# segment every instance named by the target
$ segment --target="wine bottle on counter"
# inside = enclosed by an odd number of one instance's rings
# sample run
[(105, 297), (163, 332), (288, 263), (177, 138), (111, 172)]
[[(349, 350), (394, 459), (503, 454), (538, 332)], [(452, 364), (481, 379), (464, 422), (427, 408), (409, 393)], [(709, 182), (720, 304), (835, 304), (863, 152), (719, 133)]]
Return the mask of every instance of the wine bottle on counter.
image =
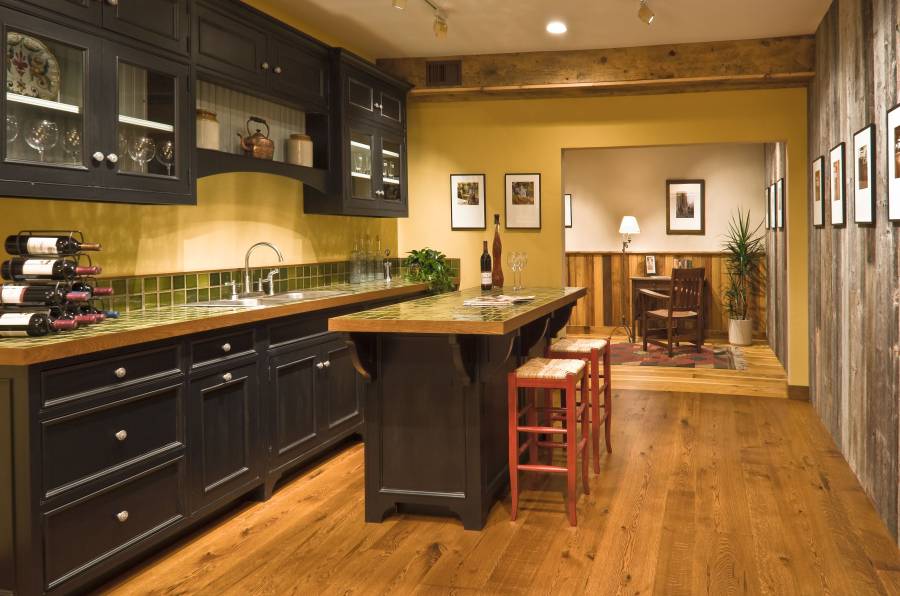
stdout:
[(102, 246), (98, 243), (90, 243), (82, 242), (70, 236), (45, 236), (11, 235), (6, 238), (4, 250), (11, 255), (18, 255), (22, 256), (33, 255), (64, 256), (74, 255), (86, 251), (100, 251)]
[(31, 279), (56, 280), (63, 281), (70, 280), (77, 276), (88, 276), (97, 275), (103, 270), (97, 266), (79, 266), (76, 261), (68, 259), (32, 259), (15, 257), (4, 262), (0, 268), (0, 275), (4, 279), (10, 281), (23, 281)]
[(39, 337), (48, 335), (51, 330), (49, 316), (39, 313), (0, 313), (0, 337)]
[(91, 298), (91, 294), (83, 291), (74, 291), (64, 286), (46, 285), (11, 285), (0, 285), (0, 305), (33, 306), (56, 305), (66, 302), (86, 302)]
[(492, 283), (494, 288), (502, 288), (504, 284), (504, 276), (502, 268), (502, 245), (500, 237), (500, 214), (494, 214), (495, 231), (492, 248), (493, 256)]
[(492, 264), (491, 257), (488, 251), (488, 244), (487, 240), (483, 240), (483, 252), (480, 259), (481, 275), (481, 289), (484, 291), (488, 291), (492, 289)]
[(72, 284), (72, 291), (83, 292), (89, 294), (89, 297), (104, 297), (111, 296), (115, 293), (111, 287), (94, 287), (87, 283), (82, 281), (77, 281)]

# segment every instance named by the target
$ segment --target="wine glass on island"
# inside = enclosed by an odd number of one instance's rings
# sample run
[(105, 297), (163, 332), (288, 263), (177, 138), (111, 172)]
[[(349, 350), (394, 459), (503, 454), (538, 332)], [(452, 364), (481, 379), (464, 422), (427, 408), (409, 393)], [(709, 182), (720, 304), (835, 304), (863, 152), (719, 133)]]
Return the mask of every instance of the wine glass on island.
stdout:
[(172, 176), (172, 168), (175, 158), (175, 146), (173, 140), (166, 140), (160, 144), (156, 157), (156, 160), (166, 168), (166, 176)]
[(54, 148), (57, 144), (59, 140), (59, 128), (56, 123), (45, 119), (33, 121), (25, 138), (27, 144), (39, 153), (41, 163), (45, 161), (45, 152)]

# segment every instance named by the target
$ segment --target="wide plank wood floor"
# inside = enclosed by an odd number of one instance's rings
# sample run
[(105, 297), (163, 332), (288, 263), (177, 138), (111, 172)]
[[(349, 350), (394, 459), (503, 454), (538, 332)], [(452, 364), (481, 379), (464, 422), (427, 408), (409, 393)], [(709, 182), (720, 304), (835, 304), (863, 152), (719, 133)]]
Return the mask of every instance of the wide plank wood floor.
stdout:
[(103, 588), (113, 594), (610, 594), (704, 594), (837, 595), (900, 594), (900, 553), (847, 465), (807, 402), (694, 393), (617, 390), (615, 394), (614, 454), (602, 458), (602, 474), (591, 479), (591, 494), (578, 499), (579, 527), (571, 528), (566, 521), (561, 478), (528, 477), (517, 522), (509, 522), (509, 498), (495, 505), (484, 532), (466, 532), (455, 519), (395, 516), (380, 525), (363, 522), (363, 448), (354, 442), (287, 482), (267, 503), (249, 503), (170, 548), (155, 559)]

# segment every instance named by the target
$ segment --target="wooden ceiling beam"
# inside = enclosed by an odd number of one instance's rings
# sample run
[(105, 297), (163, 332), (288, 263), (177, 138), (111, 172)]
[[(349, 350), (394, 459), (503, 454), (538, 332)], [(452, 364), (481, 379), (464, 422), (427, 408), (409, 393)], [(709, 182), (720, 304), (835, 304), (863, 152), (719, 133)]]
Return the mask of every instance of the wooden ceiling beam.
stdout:
[[(812, 35), (780, 38), (591, 50), (457, 56), (434, 58), (404, 58), (379, 60), (377, 64), (392, 74), (413, 84), (411, 98), (431, 101), (512, 97), (537, 97), (686, 92), (690, 91), (805, 86), (815, 75), (815, 40)], [(461, 60), (461, 81), (459, 86), (427, 86), (426, 81), (426, 63), (445, 60)]]

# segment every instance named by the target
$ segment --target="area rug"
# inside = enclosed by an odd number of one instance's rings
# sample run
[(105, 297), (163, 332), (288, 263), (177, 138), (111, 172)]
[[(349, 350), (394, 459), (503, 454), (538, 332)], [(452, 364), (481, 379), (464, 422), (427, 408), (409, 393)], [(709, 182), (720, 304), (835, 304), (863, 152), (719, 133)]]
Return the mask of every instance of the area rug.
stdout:
[(611, 361), (612, 365), (718, 369), (729, 370), (746, 370), (747, 366), (744, 356), (740, 348), (728, 345), (716, 345), (704, 346), (698, 354), (693, 345), (683, 345), (675, 348), (673, 357), (669, 357), (667, 349), (653, 345), (648, 345), (648, 351), (643, 351), (642, 344), (613, 343), (611, 353)]

